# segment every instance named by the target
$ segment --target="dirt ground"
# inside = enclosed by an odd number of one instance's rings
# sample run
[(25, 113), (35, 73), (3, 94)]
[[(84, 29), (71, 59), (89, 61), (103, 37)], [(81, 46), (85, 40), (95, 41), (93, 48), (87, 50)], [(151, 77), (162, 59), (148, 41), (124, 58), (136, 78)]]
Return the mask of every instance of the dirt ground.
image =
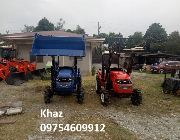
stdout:
[[(83, 83), (85, 90), (85, 99), (84, 104), (81, 105), (77, 104), (75, 96), (54, 96), (52, 104), (45, 105), (43, 101), (43, 91), (45, 86), (49, 84), (49, 81), (43, 81), (36, 79), (27, 82), (19, 86), (11, 86), (7, 85), (3, 82), (0, 83), (0, 106), (13, 102), (19, 101), (23, 101), (23, 113), (18, 115), (1, 117), (0, 121), (5, 120), (15, 120), (15, 124), (0, 124), (0, 140), (22, 140), (26, 139), (31, 140), (93, 140), (125, 140), (148, 139), (168, 139), (176, 140), (180, 139), (180, 98), (177, 96), (163, 94), (161, 88), (161, 84), (163, 80), (163, 75), (156, 75), (134, 72), (132, 76), (134, 86), (140, 88), (143, 92), (143, 104), (140, 106), (133, 106), (129, 99), (111, 98), (111, 104), (107, 107), (103, 107), (100, 103), (99, 97), (95, 92), (95, 77), (90, 76), (83, 78)], [(105, 132), (65, 132), (67, 131), (59, 132), (40, 132), (40, 126), (42, 123), (49, 124), (47, 123), (78, 124), (106, 124)], [(64, 118), (40, 118), (40, 109), (48, 109), (54, 111), (62, 111)]]

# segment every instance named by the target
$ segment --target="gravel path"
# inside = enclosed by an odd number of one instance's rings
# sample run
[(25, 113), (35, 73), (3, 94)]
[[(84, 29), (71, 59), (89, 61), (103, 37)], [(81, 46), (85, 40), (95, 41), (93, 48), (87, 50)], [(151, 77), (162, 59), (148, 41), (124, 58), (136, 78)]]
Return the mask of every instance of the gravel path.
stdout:
[(102, 114), (116, 122), (118, 124), (134, 132), (138, 135), (140, 139), (144, 140), (148, 140), (152, 139), (157, 140), (155, 139), (160, 139), (179, 140), (180, 138), (180, 114), (171, 114), (171, 116), (162, 116), (160, 117), (156, 116), (140, 115), (136, 113), (126, 113), (118, 111), (112, 108), (110, 109), (102, 112)]

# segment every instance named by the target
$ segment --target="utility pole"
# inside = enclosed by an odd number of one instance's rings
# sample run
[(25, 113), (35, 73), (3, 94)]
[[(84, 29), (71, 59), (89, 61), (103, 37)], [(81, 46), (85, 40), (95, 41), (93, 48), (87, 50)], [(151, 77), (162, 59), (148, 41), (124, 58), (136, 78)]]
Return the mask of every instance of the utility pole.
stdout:
[(98, 35), (99, 37), (101, 27), (98, 21)]

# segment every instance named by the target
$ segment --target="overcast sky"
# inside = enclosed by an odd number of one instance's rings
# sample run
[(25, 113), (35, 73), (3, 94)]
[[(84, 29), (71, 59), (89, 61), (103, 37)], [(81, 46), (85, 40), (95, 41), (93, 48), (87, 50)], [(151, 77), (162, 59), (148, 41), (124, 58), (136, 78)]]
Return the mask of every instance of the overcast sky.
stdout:
[(92, 35), (93, 33), (97, 33), (97, 22), (99, 21), (102, 27), (100, 32), (117, 32), (115, 33), (121, 32), (125, 36), (132, 34), (136, 31), (140, 31), (144, 33), (149, 26), (151, 24), (155, 22), (161, 23), (161, 24), (166, 30), (169, 33), (176, 30), (180, 31), (180, 0), (0, 0), (0, 33), (5, 33), (7, 29), (10, 30), (10, 33), (16, 32), (20, 32), (24, 25), (24, 24), (36, 26), (39, 20), (44, 17), (47, 17), (51, 22), (56, 23), (61, 17), (66, 21), (65, 28), (75, 29), (76, 25), (80, 25), (81, 27), (85, 29), (86, 33)]

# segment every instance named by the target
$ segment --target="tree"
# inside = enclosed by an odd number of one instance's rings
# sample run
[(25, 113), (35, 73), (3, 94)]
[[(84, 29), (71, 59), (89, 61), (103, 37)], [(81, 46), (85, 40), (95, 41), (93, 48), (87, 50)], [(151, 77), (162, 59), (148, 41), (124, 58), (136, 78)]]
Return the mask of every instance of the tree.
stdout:
[(56, 31), (61, 30), (62, 30), (64, 26), (65, 22), (61, 17), (58, 23), (57, 21), (57, 25), (55, 26), (55, 30), (58, 30)]
[(76, 30), (72, 31), (75, 33), (80, 34), (85, 34), (85, 30), (78, 25), (76, 26)]
[(165, 30), (160, 23), (152, 23), (154, 24), (150, 25), (146, 32), (144, 36), (144, 40), (146, 41), (146, 46), (145, 46), (148, 51), (155, 49), (153, 47), (153, 46), (157, 46), (157, 44), (161, 46), (162, 46), (162, 42), (163, 44), (167, 39), (167, 34)]
[(180, 35), (178, 31), (176, 31), (172, 32), (170, 35), (169, 33), (168, 40), (172, 40), (177, 41), (180, 39)]
[(108, 36), (108, 34), (104, 33), (100, 33), (99, 35), (93, 34), (93, 37), (100, 38), (107, 38)]
[(175, 31), (171, 33), (168, 37), (168, 39), (166, 43), (165, 44), (164, 51), (168, 52), (169, 53), (180, 55), (180, 35), (178, 31)]
[(85, 34), (85, 30), (78, 25), (77, 25), (75, 30), (67, 29), (66, 32), (68, 32), (80, 34)]
[(113, 32), (108, 33), (110, 34), (102, 33), (101, 33), (98, 35), (94, 34), (93, 37), (101, 38), (105, 38), (105, 42), (104, 43), (108, 44), (110, 46), (115, 45), (115, 42), (117, 46), (117, 43), (122, 46), (123, 43), (124, 45), (123, 40), (123, 35), (120, 33), (117, 34)]
[(69, 29), (67, 29), (66, 32), (70, 32), (73, 33), (73, 30)]
[(164, 28), (161, 27), (163, 26), (158, 23), (153, 23), (147, 30), (144, 36), (144, 39), (149, 42), (154, 43), (161, 43), (166, 41), (167, 39), (167, 34)]
[(25, 28), (21, 31), (24, 32), (33, 32), (35, 28), (34, 26), (29, 26), (25, 24), (24, 27)]
[(8, 30), (6, 30), (6, 34), (9, 34), (10, 31)]
[(124, 48), (125, 44), (123, 43), (125, 43), (123, 37), (124, 36), (120, 33), (117, 34), (113, 32), (110, 32), (108, 36), (105, 40), (105, 44), (106, 42), (109, 46), (110, 47), (114, 50), (117, 51), (122, 50)]
[(142, 32), (136, 32), (132, 35), (130, 35), (127, 41), (127, 48), (131, 48), (135, 46), (135, 45), (139, 45), (143, 43), (143, 37)]
[(35, 27), (34, 31), (52, 31), (56, 28), (54, 28), (54, 24), (49, 21), (49, 20), (45, 17), (39, 21), (37, 26)]

